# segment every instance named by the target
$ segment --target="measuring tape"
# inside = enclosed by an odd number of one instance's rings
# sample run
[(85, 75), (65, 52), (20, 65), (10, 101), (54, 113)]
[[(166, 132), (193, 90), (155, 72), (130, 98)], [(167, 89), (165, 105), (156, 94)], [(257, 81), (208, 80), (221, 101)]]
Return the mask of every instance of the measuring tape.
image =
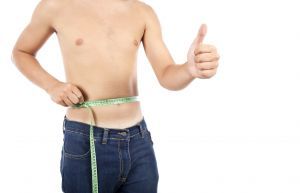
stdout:
[(97, 100), (87, 101), (73, 105), (72, 108), (88, 108), (90, 113), (91, 120), (90, 125), (90, 129), (89, 133), (90, 133), (89, 137), (90, 141), (91, 162), (92, 178), (92, 192), (94, 193), (98, 193), (98, 180), (97, 169), (96, 154), (95, 149), (94, 138), (93, 125), (95, 125), (94, 121), (94, 117), (92, 111), (91, 106), (104, 106), (109, 105), (126, 103), (138, 101), (138, 96), (132, 96), (130, 97), (115, 98), (103, 99)]

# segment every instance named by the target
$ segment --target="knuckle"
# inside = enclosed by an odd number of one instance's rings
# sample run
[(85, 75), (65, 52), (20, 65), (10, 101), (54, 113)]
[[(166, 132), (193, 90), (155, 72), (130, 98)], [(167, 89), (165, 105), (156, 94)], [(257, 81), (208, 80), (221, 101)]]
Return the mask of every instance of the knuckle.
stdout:
[(72, 88), (73, 87), (72, 84), (68, 83), (67, 83), (64, 90), (66, 91), (70, 91)]
[(67, 83), (66, 86), (67, 87), (69, 88), (73, 86), (72, 85), (71, 83)]
[(69, 89), (66, 85), (63, 89), (63, 92), (68, 92)]
[(214, 54), (212, 58), (212, 59), (217, 60), (219, 59), (217, 58), (219, 58), (217, 54)]
[(202, 73), (202, 77), (206, 78), (210, 78), (211, 76), (211, 72), (209, 71), (202, 71), (201, 75)]
[(58, 96), (58, 100), (63, 100), (64, 96), (64, 93), (60, 93)]
[(196, 55), (201, 52), (201, 47), (199, 46), (195, 48), (194, 53)]
[(219, 66), (219, 62), (215, 62), (215, 67), (217, 68)]

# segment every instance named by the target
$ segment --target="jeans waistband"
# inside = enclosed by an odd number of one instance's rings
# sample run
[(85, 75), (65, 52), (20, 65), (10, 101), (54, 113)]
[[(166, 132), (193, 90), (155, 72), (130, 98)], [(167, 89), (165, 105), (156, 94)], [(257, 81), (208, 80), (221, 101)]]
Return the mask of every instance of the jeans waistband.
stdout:
[[(143, 116), (141, 120), (132, 126), (123, 129), (111, 128), (102, 127), (94, 125), (93, 124), (94, 136), (95, 138), (99, 137), (103, 137), (105, 135), (110, 137), (114, 137), (119, 138), (123, 136), (133, 136), (139, 133), (143, 136), (147, 129), (147, 125), (144, 116)], [(65, 114), (64, 116), (63, 125), (63, 130), (68, 130), (81, 133), (87, 136), (89, 136), (90, 129), (90, 124), (68, 119)]]

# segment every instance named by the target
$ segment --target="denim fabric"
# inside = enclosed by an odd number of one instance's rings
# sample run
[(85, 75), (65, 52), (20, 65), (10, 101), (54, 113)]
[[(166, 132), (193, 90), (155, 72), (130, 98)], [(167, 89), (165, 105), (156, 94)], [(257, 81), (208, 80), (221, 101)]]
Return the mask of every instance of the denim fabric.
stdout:
[[(141, 121), (134, 125), (125, 129), (109, 128), (94, 126), (94, 134), (97, 164), (98, 179), (99, 193), (157, 193), (157, 189), (159, 177), (155, 153), (153, 147), (153, 142), (144, 117)], [(64, 193), (92, 193), (91, 165), (90, 161), (89, 124), (68, 119), (65, 114), (63, 122), (63, 143), (61, 153), (60, 170), (62, 179), (61, 188)]]

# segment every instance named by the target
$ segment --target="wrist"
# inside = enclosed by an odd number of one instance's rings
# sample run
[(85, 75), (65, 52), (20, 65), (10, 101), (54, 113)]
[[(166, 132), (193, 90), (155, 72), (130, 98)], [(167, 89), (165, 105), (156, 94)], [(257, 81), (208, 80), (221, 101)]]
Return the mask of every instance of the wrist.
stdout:
[(46, 88), (43, 89), (49, 94), (49, 92), (53, 87), (59, 83), (60, 83), (62, 82), (56, 79), (53, 80), (48, 84)]
[(183, 68), (189, 78), (193, 80), (194, 78), (195, 80), (195, 78), (192, 73), (190, 69), (190, 64), (189, 66), (188, 61), (187, 61), (183, 64)]

